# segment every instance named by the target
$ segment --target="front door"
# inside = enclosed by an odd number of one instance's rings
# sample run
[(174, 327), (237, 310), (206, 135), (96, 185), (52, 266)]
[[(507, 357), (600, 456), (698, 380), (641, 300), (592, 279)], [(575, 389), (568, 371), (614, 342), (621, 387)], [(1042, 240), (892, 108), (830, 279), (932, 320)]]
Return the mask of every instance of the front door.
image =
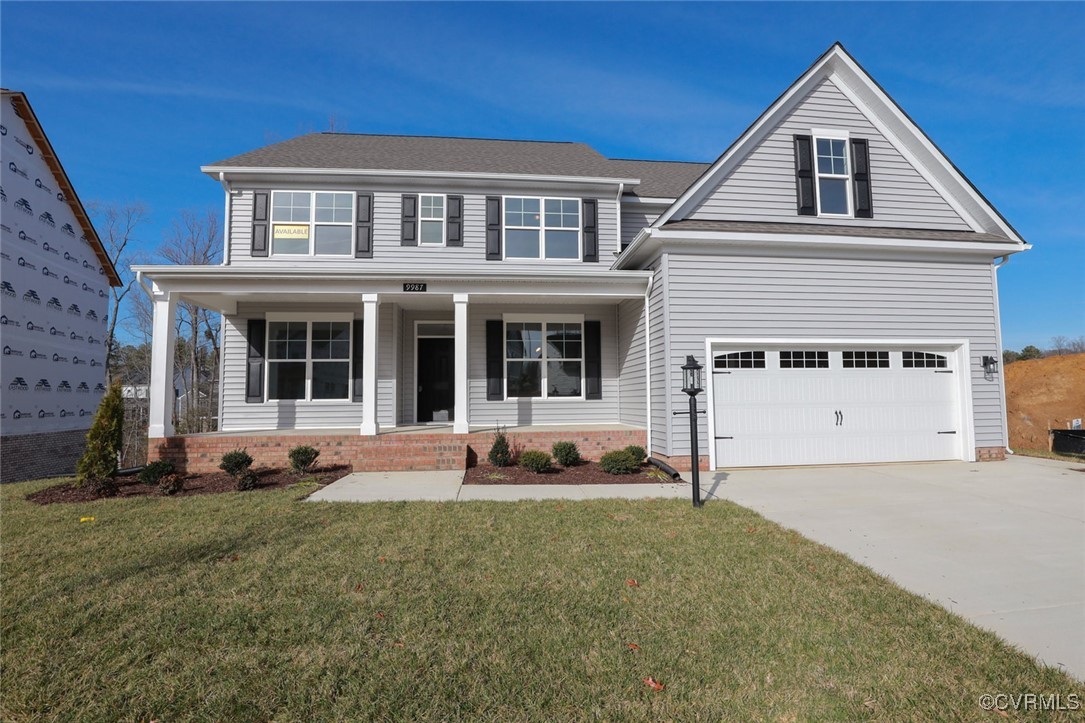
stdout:
[(418, 372), (417, 411), (417, 423), (437, 422), (450, 422), (454, 420), (454, 338), (417, 338), (417, 368)]

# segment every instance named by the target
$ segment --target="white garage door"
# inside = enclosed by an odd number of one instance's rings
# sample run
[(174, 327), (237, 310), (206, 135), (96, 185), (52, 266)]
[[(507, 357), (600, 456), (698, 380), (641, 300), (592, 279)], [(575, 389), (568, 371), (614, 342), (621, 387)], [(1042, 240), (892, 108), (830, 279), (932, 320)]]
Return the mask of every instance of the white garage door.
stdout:
[(716, 350), (711, 362), (716, 468), (960, 459), (961, 429), (956, 357), (953, 351), (906, 347), (857, 346), (830, 348), (807, 345)]

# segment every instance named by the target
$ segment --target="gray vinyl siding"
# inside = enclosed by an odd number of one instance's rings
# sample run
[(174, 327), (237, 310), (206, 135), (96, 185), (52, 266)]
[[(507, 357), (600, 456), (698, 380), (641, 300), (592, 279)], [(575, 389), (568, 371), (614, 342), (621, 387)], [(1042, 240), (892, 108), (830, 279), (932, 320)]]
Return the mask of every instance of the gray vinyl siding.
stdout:
[[(554, 190), (527, 190), (512, 192), (495, 189), (465, 193), (454, 188), (418, 186), (384, 190), (356, 184), (300, 187), (292, 185), (291, 190), (310, 190), (327, 189), (374, 193), (373, 258), (289, 256), (253, 258), (251, 254), (253, 190), (243, 190), (233, 197), (230, 224), (230, 264), (237, 266), (288, 264), (292, 266), (343, 264), (352, 267), (375, 269), (423, 264), (438, 265), (442, 268), (474, 271), (490, 267), (496, 272), (517, 268), (580, 268), (586, 271), (598, 271), (605, 267), (619, 248), (617, 203), (614, 197), (594, 196)], [(593, 198), (598, 200), (599, 263), (581, 263), (566, 261), (487, 261), (485, 243), (485, 200), (488, 195), (509, 195)], [(401, 246), (401, 200), (404, 193), (438, 193), (464, 196), (463, 247)]]
[[(704, 360), (706, 337), (737, 336), (757, 337), (910, 338), (969, 339), (971, 359), (967, 373), (971, 374), (976, 447), (1005, 446), (999, 379), (984, 380), (980, 361), (983, 355), (997, 356), (997, 313), (990, 263), (975, 262), (859, 260), (685, 255), (667, 254), (665, 264), (670, 346), (666, 358), (653, 356), (653, 391), (658, 377), (663, 377), (672, 405), (685, 404), (679, 369), (687, 353)], [(670, 454), (689, 454), (688, 420), (683, 417), (672, 421)], [(701, 449), (707, 451), (707, 423), (701, 424)], [(660, 418), (653, 398), (653, 419)]]
[[(701, 204), (685, 216), (692, 219), (819, 223), (824, 224), (860, 224), (868, 226), (970, 230), (967, 223), (831, 81), (826, 79), (813, 89)], [(855, 137), (868, 138), (874, 219), (831, 219), (797, 215), (793, 134), (810, 134), (812, 128), (847, 130)]]
[(653, 451), (669, 454), (669, 432), (671, 424), (669, 405), (670, 398), (666, 392), (667, 376), (664, 363), (668, 356), (666, 317), (667, 310), (665, 261), (667, 257), (663, 257), (651, 266), (656, 273), (649, 296), (650, 357), (651, 445)]
[(648, 227), (658, 218), (668, 206), (662, 205), (630, 204), (623, 204), (621, 210), (621, 245), (627, 245), (632, 242), (641, 229)]
[[(469, 305), (469, 389), (470, 423), (474, 425), (498, 425), (509, 426), (590, 423), (615, 423), (619, 421), (618, 404), (618, 358), (617, 309), (616, 305), (560, 306), (552, 305)], [(498, 401), (487, 401), (486, 352), (485, 324), (488, 319), (502, 319), (502, 314), (531, 314), (545, 320), (548, 313), (557, 314), (584, 314), (585, 320), (597, 320), (601, 321), (602, 363), (602, 400), (564, 399), (513, 399)]]
[(619, 376), (619, 418), (621, 422), (632, 426), (645, 427), (647, 423), (646, 392), (647, 394), (645, 334), (645, 302), (639, 299), (628, 299), (620, 303), (617, 308), (618, 322), (618, 341), (617, 345)]

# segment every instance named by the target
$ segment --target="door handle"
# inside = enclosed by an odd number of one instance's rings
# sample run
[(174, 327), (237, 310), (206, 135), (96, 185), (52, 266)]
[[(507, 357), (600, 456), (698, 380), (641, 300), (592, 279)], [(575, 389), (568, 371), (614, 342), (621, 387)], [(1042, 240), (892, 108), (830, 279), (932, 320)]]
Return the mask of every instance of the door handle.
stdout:
[(842, 422), (842, 413), (838, 410), (834, 410), (836, 420), (834, 426), (840, 426)]
[(840, 418), (840, 422), (839, 426), (843, 426), (843, 422), (844, 416), (842, 411), (839, 412)]

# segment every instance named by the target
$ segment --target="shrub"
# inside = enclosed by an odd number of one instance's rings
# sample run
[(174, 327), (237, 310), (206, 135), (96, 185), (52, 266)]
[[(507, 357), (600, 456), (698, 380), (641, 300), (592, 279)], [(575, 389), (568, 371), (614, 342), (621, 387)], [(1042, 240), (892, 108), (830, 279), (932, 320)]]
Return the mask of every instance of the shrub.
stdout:
[(644, 461), (647, 455), (645, 448), (639, 445), (628, 445), (624, 451), (628, 452), (638, 463)]
[(320, 452), (311, 446), (303, 445), (291, 449), (288, 454), (292, 471), (297, 475), (307, 474), (311, 472)]
[(235, 478), (236, 482), (236, 487), (238, 491), (247, 491), (255, 488), (258, 478), (255, 472), (247, 470)]
[(223, 455), (219, 468), (236, 479), (249, 470), (254, 461), (245, 449), (238, 449), (228, 452)]
[(610, 474), (630, 474), (637, 471), (640, 466), (640, 462), (631, 455), (628, 451), (623, 449), (605, 453), (601, 458), (599, 463), (601, 468), (606, 472)]
[(116, 493), (114, 479), (118, 470), (118, 455), (121, 450), (124, 410), (120, 384), (113, 383), (101, 400), (91, 427), (87, 434), (85, 451), (77, 465), (77, 487), (89, 482), (100, 496)]
[(539, 450), (526, 450), (519, 455), (519, 465), (524, 468), (534, 473), (543, 473), (551, 470), (551, 455), (545, 451)]
[(172, 462), (164, 460), (159, 460), (147, 463), (138, 475), (139, 481), (145, 485), (152, 486), (159, 484), (162, 478), (175, 473), (176, 469)]
[(183, 487), (183, 479), (181, 475), (172, 472), (162, 475), (157, 482), (160, 493), (167, 496), (171, 496), (181, 491)]
[(567, 441), (562, 442), (556, 442), (552, 447), (553, 456), (557, 463), (565, 467), (569, 467), (574, 466), (580, 463), (582, 459), (577, 446), (575, 442)]
[(512, 465), (512, 454), (507, 436), (500, 427), (494, 436), (494, 440), (488, 455), (488, 459), (491, 464), (497, 467), (506, 467)]

